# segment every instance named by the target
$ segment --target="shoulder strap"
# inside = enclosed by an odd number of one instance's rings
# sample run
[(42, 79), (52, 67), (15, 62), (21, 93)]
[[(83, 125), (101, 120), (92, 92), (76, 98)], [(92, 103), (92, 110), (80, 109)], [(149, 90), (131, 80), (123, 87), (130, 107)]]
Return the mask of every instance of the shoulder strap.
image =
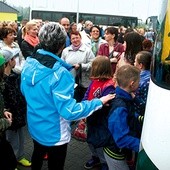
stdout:
[(127, 105), (124, 99), (118, 96), (117, 96), (112, 100), (111, 104), (111, 108), (109, 113), (108, 116), (109, 117), (117, 107), (126, 107), (127, 109)]
[(75, 83), (79, 85), (81, 85), (82, 79), (82, 65), (80, 63), (79, 66), (78, 70), (76, 70)]
[(110, 59), (113, 58), (114, 48), (113, 51), (109, 53), (109, 57)]

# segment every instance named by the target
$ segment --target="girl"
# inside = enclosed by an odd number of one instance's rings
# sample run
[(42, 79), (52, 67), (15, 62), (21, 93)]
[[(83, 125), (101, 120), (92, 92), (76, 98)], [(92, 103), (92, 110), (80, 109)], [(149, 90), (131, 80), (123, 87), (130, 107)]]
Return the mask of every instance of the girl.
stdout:
[[(102, 57), (96, 57), (92, 64), (92, 67), (90, 75), (91, 80), (92, 80), (85, 95), (84, 100), (86, 99), (91, 100), (95, 98), (100, 98), (98, 97), (104, 96), (108, 94), (114, 93), (115, 88), (114, 86), (115, 84), (112, 78), (112, 68), (111, 63), (109, 58), (105, 56), (100, 56)], [(93, 131), (94, 127), (98, 127), (100, 128), (101, 123), (102, 125), (102, 120), (106, 117), (110, 107), (106, 106), (104, 108), (99, 111), (97, 111), (87, 118), (87, 141), (89, 145), (90, 150), (92, 154), (92, 159), (86, 162), (84, 166), (86, 169), (90, 169), (97, 165), (101, 163), (102, 169), (101, 167), (102, 170), (107, 169), (107, 165), (103, 155), (103, 148), (98, 148), (96, 149), (92, 143), (96, 140), (94, 136), (96, 135), (92, 134), (92, 129)]]

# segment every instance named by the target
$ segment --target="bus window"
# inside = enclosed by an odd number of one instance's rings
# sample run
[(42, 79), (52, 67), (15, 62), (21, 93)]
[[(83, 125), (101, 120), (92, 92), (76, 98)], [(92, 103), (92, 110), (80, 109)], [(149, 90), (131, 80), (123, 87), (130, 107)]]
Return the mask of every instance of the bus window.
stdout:
[(95, 17), (95, 24), (101, 25), (99, 24), (103, 23), (101, 24), (106, 25), (108, 24), (108, 17), (107, 16), (97, 15)]

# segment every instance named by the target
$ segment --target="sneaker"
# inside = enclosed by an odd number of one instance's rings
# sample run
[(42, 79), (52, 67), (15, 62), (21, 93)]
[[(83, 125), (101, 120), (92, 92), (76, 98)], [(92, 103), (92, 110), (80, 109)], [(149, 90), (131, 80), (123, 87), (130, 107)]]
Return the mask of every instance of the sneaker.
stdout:
[(45, 154), (44, 159), (45, 160), (49, 159), (48, 158), (48, 154)]
[(30, 167), (31, 166), (31, 162), (24, 158), (22, 158), (22, 159), (18, 161), (18, 163), (26, 167)]
[(96, 166), (99, 165), (100, 165), (100, 161), (98, 157), (92, 156), (92, 158), (85, 163), (84, 168), (87, 169), (91, 169)]

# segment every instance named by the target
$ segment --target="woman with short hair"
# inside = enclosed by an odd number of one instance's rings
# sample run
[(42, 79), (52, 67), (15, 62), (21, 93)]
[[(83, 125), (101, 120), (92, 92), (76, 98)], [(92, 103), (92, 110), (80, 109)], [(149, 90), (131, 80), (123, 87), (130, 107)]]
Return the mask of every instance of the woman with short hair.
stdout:
[[(73, 77), (70, 72), (72, 66), (59, 58), (59, 56), (64, 47), (67, 35), (63, 26), (54, 22), (49, 22), (42, 26), (39, 32), (39, 38), (42, 49), (38, 49), (31, 57), (27, 57), (23, 70), (21, 74), (21, 90), (26, 100), (27, 104), (27, 115), (28, 129), (33, 140), (34, 148), (32, 158), (32, 170), (41, 170), (43, 162), (43, 158), (46, 153), (48, 154), (48, 166), (49, 170), (63, 170), (65, 161), (68, 143), (69, 143), (71, 138), (70, 125), (70, 121), (79, 120), (86, 117), (91, 115), (94, 111), (100, 109), (108, 100), (113, 98), (115, 96), (108, 95), (99, 99), (95, 99), (91, 101), (84, 101), (80, 103), (76, 103), (76, 101), (73, 97), (74, 93), (74, 86), (75, 82)], [(79, 42), (79, 37), (73, 35), (75, 43), (76, 44)], [(75, 46), (74, 51), (79, 47)]]
[(77, 101), (81, 101), (82, 100), (87, 89), (90, 83), (90, 79), (89, 78), (92, 61), (93, 61), (95, 57), (90, 47), (86, 46), (82, 41), (80, 32), (76, 31), (77, 32), (72, 32), (70, 35), (71, 42), (72, 44), (68, 47), (63, 50), (61, 58), (67, 63), (71, 64), (74, 68), (71, 72), (75, 78), (76, 76), (76, 75), (79, 71), (81, 69), (81, 76), (79, 84), (80, 92), (76, 95), (79, 95), (76, 97)]

